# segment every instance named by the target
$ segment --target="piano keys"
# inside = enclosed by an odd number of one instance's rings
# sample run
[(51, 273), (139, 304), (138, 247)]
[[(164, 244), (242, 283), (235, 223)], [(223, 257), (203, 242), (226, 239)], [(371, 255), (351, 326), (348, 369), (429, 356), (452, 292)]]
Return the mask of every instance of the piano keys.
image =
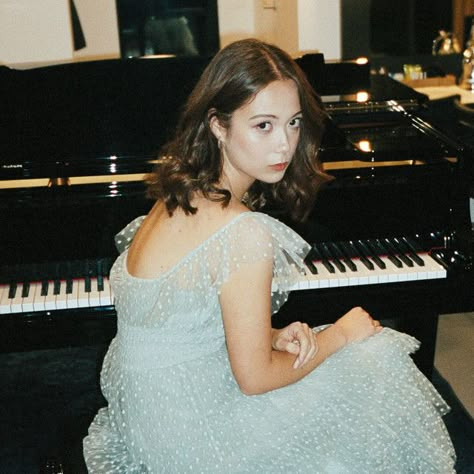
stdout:
[(114, 301), (108, 277), (112, 261), (108, 259), (100, 259), (96, 261), (88, 260), (84, 261), (51, 263), (44, 265), (25, 265), (2, 268), (0, 275), (0, 315), (20, 313), (26, 315), (36, 313), (46, 313), (50, 314), (55, 311), (61, 311), (82, 308), (94, 308), (112, 306)]
[(0, 285), (0, 314), (27, 313), (83, 308), (88, 308), (113, 305), (113, 296), (107, 276), (102, 277), (100, 285), (97, 278), (86, 279), (76, 278), (69, 280), (54, 280), (39, 282), (15, 283), (7, 285)]
[[(450, 263), (444, 254), (440, 255), (436, 248), (426, 252), (421, 249), (414, 238), (394, 237), (379, 239), (359, 239), (355, 241), (314, 243), (306, 259), (305, 277), (297, 276), (297, 281), (290, 289), (291, 291), (328, 288), (340, 288), (350, 286), (378, 285), (446, 278)], [(111, 266), (111, 259), (102, 259), (94, 262), (64, 262), (40, 266), (24, 265), (20, 268), (3, 269), (3, 280), (9, 280), (10, 284), (0, 283), (0, 315), (22, 313), (24, 317), (29, 314), (45, 312), (49, 314), (55, 311), (82, 308), (111, 307), (115, 303), (108, 277)], [(44, 277), (40, 280), (30, 280), (28, 276), (41, 273)], [(71, 273), (72, 268), (76, 273), (73, 277)]]
[[(390, 253), (385, 252), (385, 248), (370, 250), (366, 245), (371, 243), (375, 245), (376, 241), (365, 240), (331, 243), (323, 243), (314, 245), (307, 259), (308, 270), (305, 277), (294, 285), (291, 290), (297, 290), (331, 288), (338, 288), (350, 286), (376, 285), (446, 278), (447, 274), (446, 268), (427, 253), (398, 248)], [(380, 254), (377, 250), (383, 251)]]

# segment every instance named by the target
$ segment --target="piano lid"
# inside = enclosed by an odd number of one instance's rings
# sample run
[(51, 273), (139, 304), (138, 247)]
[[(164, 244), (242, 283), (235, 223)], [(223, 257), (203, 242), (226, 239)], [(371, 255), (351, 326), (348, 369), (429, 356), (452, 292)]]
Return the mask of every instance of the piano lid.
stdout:
[(428, 103), (428, 97), (397, 81), (386, 75), (371, 74), (370, 64), (367, 58), (360, 58), (352, 60), (334, 61), (330, 60), (324, 61), (323, 55), (319, 53), (307, 54), (295, 59), (307, 76), (312, 86), (321, 96), (329, 113), (371, 113), (389, 109), (395, 104), (403, 107), (408, 111), (418, 110), (424, 104)]
[[(40, 179), (57, 180), (71, 184), (73, 178), (88, 176), (124, 176), (128, 179), (141, 179), (142, 174), (150, 171), (158, 150), (171, 136), (182, 106), (210, 59), (205, 57), (161, 57), (152, 59), (122, 59), (71, 63), (26, 70), (15, 70), (0, 66), (1, 139), (0, 144), (0, 179), (4, 185), (7, 181), (30, 180), (31, 186), (42, 186)], [(309, 54), (296, 59), (314, 87), (322, 96), (330, 115), (354, 115), (362, 112), (385, 111), (401, 104), (409, 108), (418, 108), (425, 96), (385, 76), (371, 76), (369, 64), (362, 61), (324, 62), (323, 54)], [(329, 95), (334, 89), (340, 90), (338, 97)], [(354, 142), (350, 140), (349, 150), (353, 149)]]
[(144, 171), (144, 164), (155, 155), (158, 148), (167, 140), (175, 125), (181, 107), (210, 59), (201, 57), (169, 57), (156, 59), (105, 60), (58, 65), (26, 70), (15, 70), (0, 66), (0, 92), (2, 135), (0, 147), (0, 171), (2, 179), (54, 177), (109, 174), (111, 163), (115, 173), (135, 173)]
[[(422, 105), (426, 104), (429, 99), (426, 95), (420, 93), (400, 82), (393, 79), (386, 75), (370, 74), (367, 86), (361, 85), (344, 90), (341, 86), (338, 93), (323, 94), (322, 99), (329, 113), (371, 113), (389, 110), (397, 106), (402, 107), (407, 111), (416, 111), (420, 109)], [(334, 72), (341, 67), (340, 74), (343, 73), (344, 62), (334, 66)], [(326, 74), (330, 74), (329, 69)]]

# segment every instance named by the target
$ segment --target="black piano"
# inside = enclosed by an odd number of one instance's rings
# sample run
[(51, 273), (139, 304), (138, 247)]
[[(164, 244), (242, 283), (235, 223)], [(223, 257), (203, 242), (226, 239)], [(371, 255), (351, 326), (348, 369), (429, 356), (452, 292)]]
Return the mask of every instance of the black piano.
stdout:
[[(113, 236), (135, 217), (146, 213), (153, 204), (144, 197), (143, 176), (152, 169), (158, 149), (171, 134), (181, 106), (208, 61), (205, 57), (113, 60), (59, 65), (21, 71), (0, 67), (1, 138), (0, 145), (0, 208), (2, 227), (0, 234), (0, 310), (1, 352), (21, 351), (108, 342), (116, 331), (116, 316), (107, 276), (116, 255)], [(331, 322), (353, 306), (362, 305), (375, 317), (419, 338), (423, 344), (414, 359), (429, 377), (432, 371), (438, 314), (474, 310), (473, 250), (468, 191), (472, 148), (430, 124), (428, 98), (389, 78), (370, 74), (369, 65), (354, 62), (326, 63), (321, 55), (309, 55), (298, 60), (326, 104), (328, 116), (320, 155), (327, 171), (333, 178), (321, 190), (309, 220), (298, 226), (269, 205), (265, 211), (290, 224), (314, 246), (307, 260), (308, 274), (293, 292), (287, 304), (274, 318), (275, 328), (297, 319), (313, 325)]]

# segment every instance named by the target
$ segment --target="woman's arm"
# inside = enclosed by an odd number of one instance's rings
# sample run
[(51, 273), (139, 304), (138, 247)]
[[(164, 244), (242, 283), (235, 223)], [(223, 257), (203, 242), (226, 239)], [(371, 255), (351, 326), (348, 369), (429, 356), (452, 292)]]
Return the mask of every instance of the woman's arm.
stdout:
[(240, 269), (232, 274), (229, 280), (222, 286), (220, 299), (230, 363), (237, 382), (243, 393), (250, 395), (262, 393), (279, 388), (298, 381), (318, 366), (328, 357), (350, 342), (363, 339), (380, 330), (380, 326), (362, 308), (355, 308), (345, 315), (333, 325), (316, 335), (318, 350), (313, 358), (304, 365), (294, 368), (295, 354), (274, 350), (272, 346), (271, 303), (272, 259), (265, 259), (256, 263), (241, 265)]

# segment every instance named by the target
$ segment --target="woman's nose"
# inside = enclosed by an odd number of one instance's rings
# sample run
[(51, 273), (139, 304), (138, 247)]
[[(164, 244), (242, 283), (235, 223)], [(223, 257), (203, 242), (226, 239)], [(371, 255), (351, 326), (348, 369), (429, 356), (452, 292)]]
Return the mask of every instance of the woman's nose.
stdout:
[(282, 152), (284, 152), (289, 151), (290, 147), (289, 138), (286, 132), (285, 131), (281, 131), (278, 138), (278, 150)]

